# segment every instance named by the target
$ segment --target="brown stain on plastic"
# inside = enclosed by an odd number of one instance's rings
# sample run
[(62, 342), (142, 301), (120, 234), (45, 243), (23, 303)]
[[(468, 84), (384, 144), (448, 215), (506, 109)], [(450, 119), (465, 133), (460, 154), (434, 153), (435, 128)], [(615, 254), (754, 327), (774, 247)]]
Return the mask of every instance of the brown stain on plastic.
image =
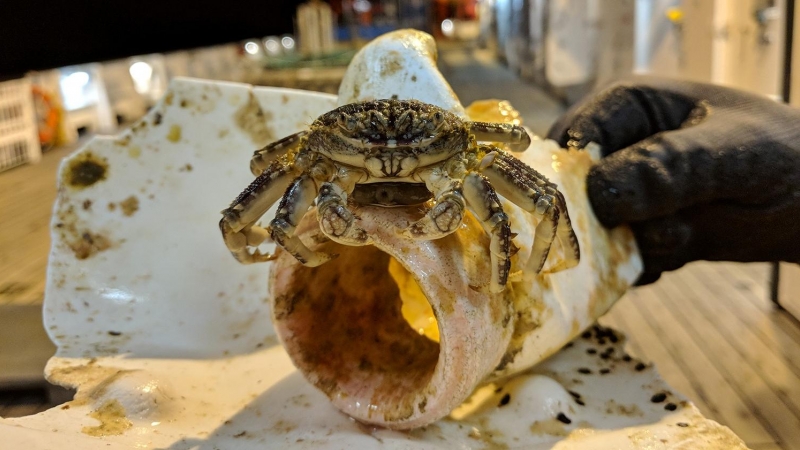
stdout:
[(78, 260), (82, 260), (86, 259), (97, 253), (105, 250), (111, 247), (111, 241), (104, 235), (89, 231), (85, 231), (72, 240), (69, 245)]
[(605, 405), (606, 407), (605, 413), (612, 415), (617, 415), (631, 417), (641, 417), (645, 415), (640, 408), (636, 404), (624, 405), (626, 404), (621, 404), (612, 399), (613, 400), (608, 400)]
[(265, 145), (274, 139), (274, 134), (267, 124), (272, 120), (271, 115), (264, 112), (254, 95), (249, 93), (248, 102), (234, 114), (234, 123), (249, 136), (256, 146), (261, 146)]
[(54, 226), (54, 232), (58, 233), (61, 241), (70, 248), (77, 259), (83, 260), (112, 247), (114, 242), (103, 233), (97, 232), (80, 225), (74, 205), (69, 205), (55, 214), (59, 221)]
[(425, 408), (427, 395), (426, 388), (434, 372), (439, 357), (439, 345), (412, 329), (401, 314), (401, 301), (398, 287), (388, 270), (390, 256), (373, 247), (350, 247), (330, 243), (321, 245), (318, 250), (340, 254), (336, 261), (313, 268), (306, 268), (295, 262), (287, 288), (276, 295), (274, 314), (277, 325), (288, 329), (286, 345), (294, 362), (318, 388), (332, 398), (354, 397), (371, 399), (368, 406), (371, 416), (389, 421), (400, 421), (413, 415), (417, 408)]
[(73, 400), (66, 405), (81, 406), (98, 400), (107, 393), (107, 387), (131, 371), (114, 367), (101, 366), (96, 364), (94, 357), (84, 364), (73, 366), (55, 368), (47, 374), (47, 380), (54, 384), (69, 388), (77, 388), (78, 391)]
[(132, 427), (131, 421), (127, 419), (125, 410), (121, 404), (116, 400), (108, 400), (101, 407), (89, 414), (89, 416), (100, 421), (100, 425), (91, 427), (87, 426), (82, 428), (81, 432), (88, 435), (97, 437), (112, 436), (120, 435)]
[(171, 142), (176, 143), (180, 141), (182, 136), (182, 128), (176, 124), (171, 125), (168, 133), (166, 139)]
[(382, 57), (380, 61), (381, 67), (381, 76), (383, 77), (390, 76), (394, 74), (403, 69), (403, 60), (402, 56), (399, 52), (395, 51), (388, 51), (386, 55)]
[(132, 195), (127, 198), (119, 203), (121, 209), (123, 214), (128, 217), (132, 216), (134, 213), (138, 211), (139, 207), (139, 199), (135, 196)]
[(107, 160), (96, 155), (89, 150), (78, 155), (70, 160), (66, 168), (64, 175), (64, 179), (67, 185), (74, 188), (81, 189), (85, 188), (107, 178), (108, 164)]
[(468, 435), (472, 438), (480, 441), (484, 444), (484, 448), (494, 450), (506, 450), (511, 448), (504, 440), (504, 435), (500, 430), (494, 429), (489, 427), (490, 423), (486, 417), (482, 417), (478, 420), (477, 427), (473, 427), (473, 431)]
[(534, 422), (530, 427), (531, 433), (535, 435), (546, 435), (563, 437), (568, 435), (569, 433), (565, 427), (565, 424), (555, 418)]

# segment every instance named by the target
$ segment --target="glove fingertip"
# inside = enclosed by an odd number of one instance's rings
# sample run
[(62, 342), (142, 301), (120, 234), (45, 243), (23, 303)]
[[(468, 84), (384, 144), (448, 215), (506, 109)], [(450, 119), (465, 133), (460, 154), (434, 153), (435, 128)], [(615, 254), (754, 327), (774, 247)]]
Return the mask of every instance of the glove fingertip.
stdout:
[(608, 228), (612, 228), (628, 221), (629, 219), (625, 213), (629, 209), (623, 196), (623, 189), (616, 182), (612, 181), (615, 178), (609, 178), (603, 169), (603, 161), (591, 168), (587, 177), (587, 193), (591, 205), (596, 217), (602, 225)]
[(554, 140), (558, 143), (561, 148), (566, 148), (567, 144), (569, 140), (568, 134), (564, 124), (559, 121), (552, 125), (548, 131), (546, 135), (546, 139)]

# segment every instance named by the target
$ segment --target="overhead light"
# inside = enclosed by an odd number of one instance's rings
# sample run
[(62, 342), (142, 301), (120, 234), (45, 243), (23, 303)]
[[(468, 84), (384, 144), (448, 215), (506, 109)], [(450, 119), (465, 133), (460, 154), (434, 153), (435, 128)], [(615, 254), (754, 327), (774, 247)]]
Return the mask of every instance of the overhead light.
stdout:
[(82, 70), (77, 70), (61, 76), (59, 82), (59, 86), (63, 97), (64, 105), (66, 110), (72, 110), (79, 109), (91, 104), (96, 101), (93, 90), (90, 85), (90, 74)]
[(134, 88), (138, 93), (143, 95), (148, 93), (150, 91), (153, 72), (153, 67), (145, 61), (136, 61), (129, 68), (129, 72), (134, 83)]
[(295, 46), (295, 40), (290, 36), (285, 36), (281, 38), (281, 43), (282, 47), (288, 51), (289, 51), (293, 50)]
[(441, 30), (443, 34), (447, 37), (452, 37), (454, 33), (454, 22), (450, 19), (446, 19), (442, 21), (441, 26)]
[(251, 55), (257, 55), (259, 51), (259, 47), (257, 43), (253, 41), (247, 41), (249, 42), (245, 43), (244, 48), (247, 53)]
[(278, 55), (281, 53), (282, 45), (281, 40), (276, 36), (269, 36), (264, 39), (264, 46), (268, 55), (275, 56), (273, 55)]
[(62, 86), (65, 86), (76, 89), (80, 89), (84, 87), (89, 81), (89, 73), (82, 71), (78, 71), (70, 74), (66, 76), (62, 82)]
[(356, 0), (355, 2), (354, 0), (352, 7), (355, 12), (360, 13), (364, 13), (369, 12), (372, 8), (370, 2), (366, 0)]

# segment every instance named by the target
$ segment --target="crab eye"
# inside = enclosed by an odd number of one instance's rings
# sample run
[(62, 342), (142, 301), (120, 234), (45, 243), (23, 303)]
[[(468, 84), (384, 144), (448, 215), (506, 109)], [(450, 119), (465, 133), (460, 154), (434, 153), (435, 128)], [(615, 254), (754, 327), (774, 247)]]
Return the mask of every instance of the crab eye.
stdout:
[(444, 121), (444, 114), (440, 111), (436, 111), (429, 116), (429, 120), (426, 128), (431, 131), (437, 130), (443, 125)]
[(427, 116), (427, 119), (425, 127), (430, 132), (434, 131), (440, 128), (444, 122), (444, 115), (441, 111), (437, 111)]
[(346, 128), (346, 124), (347, 116), (345, 113), (339, 113), (337, 117), (337, 124), (342, 128)]

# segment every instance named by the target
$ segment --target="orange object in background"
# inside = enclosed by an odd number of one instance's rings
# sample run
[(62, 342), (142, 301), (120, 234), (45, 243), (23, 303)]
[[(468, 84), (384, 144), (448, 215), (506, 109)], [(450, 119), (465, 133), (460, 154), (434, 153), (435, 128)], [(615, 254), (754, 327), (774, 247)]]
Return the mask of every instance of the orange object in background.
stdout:
[(433, 33), (437, 38), (453, 38), (464, 34), (454, 29), (460, 27), (454, 24), (468, 24), (477, 23), (477, 0), (435, 0), (432, 13), (434, 22)]
[(447, 19), (474, 20), (477, 18), (477, 0), (435, 0), (434, 12), (436, 21), (439, 23), (443, 20)]
[(52, 146), (61, 144), (65, 141), (62, 128), (62, 124), (64, 112), (56, 97), (51, 93), (44, 90), (41, 87), (33, 85), (32, 92), (38, 122), (37, 127), (40, 144)]

